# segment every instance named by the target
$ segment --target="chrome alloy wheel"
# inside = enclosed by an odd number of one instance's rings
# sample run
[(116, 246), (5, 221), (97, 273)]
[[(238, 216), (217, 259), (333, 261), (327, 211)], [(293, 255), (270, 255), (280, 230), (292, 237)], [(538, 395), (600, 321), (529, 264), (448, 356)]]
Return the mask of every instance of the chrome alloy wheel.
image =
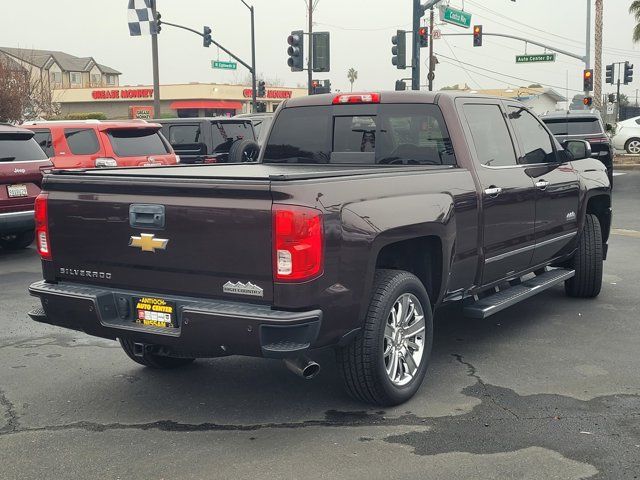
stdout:
[(629, 141), (627, 145), (627, 149), (628, 153), (633, 154), (640, 154), (640, 140), (634, 140), (636, 139)]
[(419, 300), (413, 294), (405, 293), (395, 301), (387, 319), (385, 326), (383, 348), (384, 362), (387, 374), (392, 383), (397, 386), (403, 386), (409, 383), (415, 376), (420, 366), (424, 352), (425, 340), (425, 323), (424, 312)]

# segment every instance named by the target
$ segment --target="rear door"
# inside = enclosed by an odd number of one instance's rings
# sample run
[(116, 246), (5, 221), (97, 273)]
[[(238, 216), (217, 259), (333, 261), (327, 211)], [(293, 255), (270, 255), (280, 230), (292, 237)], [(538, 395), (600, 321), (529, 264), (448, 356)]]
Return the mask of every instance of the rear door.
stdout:
[(205, 132), (202, 131), (201, 122), (195, 121), (192, 123), (187, 123), (165, 124), (162, 130), (177, 155), (179, 155), (182, 163), (190, 164), (199, 163), (205, 163), (207, 156), (207, 150), (206, 139), (204, 138)]
[(518, 164), (514, 137), (501, 102), (497, 100), (461, 99), (458, 102), (464, 127), (475, 158), (476, 168), (481, 185), (483, 225), (484, 266), (482, 284), (489, 284), (527, 269), (531, 262), (535, 246), (534, 231), (536, 192), (532, 178), (525, 173), (525, 168)]
[(39, 194), (42, 177), (41, 168), (51, 167), (51, 163), (30, 133), (6, 133), (0, 132), (0, 214), (33, 209), (34, 199)]
[(94, 168), (96, 159), (103, 156), (103, 149), (95, 128), (77, 127), (66, 127), (58, 130), (56, 139), (55, 131), (53, 140), (56, 145), (58, 150), (54, 160), (54, 164), (57, 169), (90, 168)]
[(571, 163), (563, 160), (564, 156), (556, 151), (556, 144), (552, 136), (537, 117), (520, 105), (508, 103), (507, 108), (510, 121), (516, 133), (520, 149), (519, 162), (526, 167), (526, 172), (533, 179), (536, 189), (535, 250), (532, 262), (535, 266), (560, 255), (573, 248), (577, 237), (580, 187), (578, 175)]
[(157, 127), (142, 128), (138, 127), (126, 128), (115, 128), (107, 127), (100, 130), (106, 147), (107, 156), (115, 159), (118, 166), (145, 166), (154, 164), (167, 165), (176, 164), (176, 158), (169, 143), (160, 133)]

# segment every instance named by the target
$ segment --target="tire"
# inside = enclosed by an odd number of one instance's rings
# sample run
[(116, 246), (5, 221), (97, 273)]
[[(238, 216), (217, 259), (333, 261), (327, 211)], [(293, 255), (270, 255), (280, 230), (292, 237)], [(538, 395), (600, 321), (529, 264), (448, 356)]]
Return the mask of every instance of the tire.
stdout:
[(575, 270), (575, 276), (565, 282), (565, 290), (567, 295), (571, 297), (584, 298), (594, 298), (598, 296), (601, 290), (602, 285), (603, 267), (603, 252), (602, 235), (599, 221), (596, 215), (587, 214), (583, 231), (579, 240), (578, 248), (573, 258), (569, 263), (568, 267)]
[(30, 230), (31, 231), (22, 232), (17, 234), (4, 237), (0, 238), (0, 247), (1, 247), (7, 250), (17, 250), (24, 249), (28, 247), (33, 243), (34, 239), (34, 231)]
[(640, 154), (640, 138), (630, 138), (625, 144), (625, 150), (627, 153), (636, 155)]
[[(393, 406), (407, 401), (417, 392), (425, 376), (431, 354), (433, 338), (433, 321), (429, 297), (421, 281), (414, 275), (405, 271), (380, 269), (376, 271), (370, 303), (363, 327), (352, 343), (343, 347), (338, 347), (336, 352), (338, 367), (347, 392), (356, 400), (380, 406)], [(392, 353), (394, 343), (388, 341), (388, 322), (392, 321), (391, 311), (405, 295), (417, 301), (424, 318), (424, 328), (422, 342), (422, 354), (416, 366), (415, 372), (407, 383), (393, 382), (387, 368), (392, 365), (393, 353), (386, 355), (384, 349), (391, 346)], [(406, 361), (398, 363), (397, 374), (402, 375), (411, 369)], [(414, 327), (419, 323), (415, 315), (407, 325)], [(415, 344), (420, 340), (416, 337), (412, 337)], [(399, 358), (408, 358), (407, 353)], [(410, 352), (409, 347), (405, 347), (406, 352)]]
[(247, 139), (239, 140), (233, 143), (229, 152), (229, 163), (250, 163), (258, 161), (258, 156), (260, 152), (260, 146), (255, 141)]
[(194, 362), (195, 358), (181, 358), (157, 355), (149, 352), (144, 352), (142, 356), (135, 355), (134, 350), (134, 342), (127, 339), (119, 339), (122, 348), (128, 357), (135, 362), (144, 366), (156, 369), (172, 369), (182, 367), (190, 364)]

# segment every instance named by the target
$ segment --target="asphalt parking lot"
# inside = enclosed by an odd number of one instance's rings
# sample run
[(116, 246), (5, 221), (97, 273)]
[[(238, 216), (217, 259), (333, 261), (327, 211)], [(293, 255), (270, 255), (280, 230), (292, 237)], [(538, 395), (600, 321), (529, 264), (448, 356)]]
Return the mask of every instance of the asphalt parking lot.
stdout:
[(162, 372), (147, 370), (131, 362), (116, 343), (34, 323), (25, 314), (37, 302), (26, 294), (26, 285), (40, 278), (39, 261), (34, 249), (16, 253), (0, 251), (0, 479), (127, 479), (131, 478), (168, 479), (346, 478), (351, 479), (403, 478), (640, 479), (640, 221), (640, 171), (630, 171), (616, 177), (614, 227), (601, 297), (592, 301), (569, 299), (560, 286), (484, 321), (464, 319), (455, 305), (438, 312), (432, 364), (422, 389), (410, 403), (384, 411), (353, 402), (342, 391), (330, 352), (316, 356), (324, 369), (316, 379), (306, 382), (290, 374), (280, 362), (245, 358), (201, 360), (186, 369)]

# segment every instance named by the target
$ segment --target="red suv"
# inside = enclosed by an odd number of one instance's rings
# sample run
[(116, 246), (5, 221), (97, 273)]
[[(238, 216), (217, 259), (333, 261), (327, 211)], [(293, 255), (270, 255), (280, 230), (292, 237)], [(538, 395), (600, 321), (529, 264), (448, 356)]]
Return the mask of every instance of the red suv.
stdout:
[(22, 126), (35, 132), (35, 138), (45, 152), (51, 159), (56, 169), (92, 168), (155, 165), (172, 165), (178, 163), (179, 159), (166, 139), (160, 133), (161, 125), (142, 121), (109, 121), (87, 120), (85, 121), (59, 121), (27, 122)]
[(34, 201), (39, 193), (42, 179), (42, 170), (52, 168), (52, 164), (34, 139), (34, 133), (28, 130), (7, 125), (0, 123), (0, 247), (7, 249), (15, 249), (26, 248), (32, 243), (34, 235)]

